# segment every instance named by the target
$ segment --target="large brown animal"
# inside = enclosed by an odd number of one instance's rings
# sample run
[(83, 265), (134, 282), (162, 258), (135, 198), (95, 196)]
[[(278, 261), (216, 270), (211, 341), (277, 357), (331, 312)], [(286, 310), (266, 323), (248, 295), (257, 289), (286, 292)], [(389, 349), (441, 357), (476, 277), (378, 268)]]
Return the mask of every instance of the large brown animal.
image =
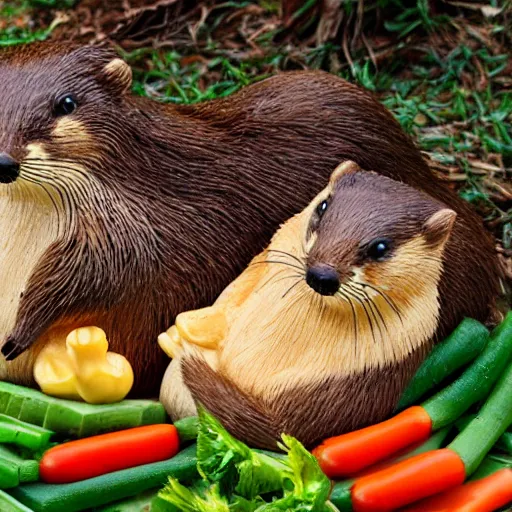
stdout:
[(458, 212), (457, 220), (445, 253), (445, 272), (441, 292), (442, 324), (437, 334), (444, 335), (465, 315), (485, 320), (497, 288), (497, 268), (491, 243), (479, 219), (464, 202), (434, 178), (415, 146), (388, 112), (368, 93), (334, 76), (319, 72), (287, 73), (246, 88), (229, 98), (188, 106), (165, 105), (131, 95), (131, 69), (108, 49), (39, 43), (0, 52), (0, 274), (0, 340), (4, 341), (2, 351), (9, 363), (2, 364), (0, 378), (31, 384), (33, 359), (47, 339), (61, 337), (80, 324), (100, 325), (108, 334), (112, 350), (124, 354), (134, 366), (136, 395), (156, 393), (167, 362), (155, 342), (158, 333), (170, 325), (178, 312), (210, 304), (220, 292), (268, 242), (279, 224), (301, 209), (322, 189), (332, 169), (347, 159), (420, 189)]

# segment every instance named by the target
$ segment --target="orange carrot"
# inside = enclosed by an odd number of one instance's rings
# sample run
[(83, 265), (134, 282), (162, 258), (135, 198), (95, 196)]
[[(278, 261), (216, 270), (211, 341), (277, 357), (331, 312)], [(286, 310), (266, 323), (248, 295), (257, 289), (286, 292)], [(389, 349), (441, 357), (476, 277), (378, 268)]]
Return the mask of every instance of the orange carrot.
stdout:
[(431, 433), (431, 418), (421, 406), (413, 406), (384, 422), (352, 432), (328, 439), (314, 449), (313, 453), (317, 459), (324, 473), (331, 479), (343, 478), (354, 474), (366, 467), (390, 456), (402, 448), (409, 446), (414, 443), (426, 441)]
[(451, 429), (450, 427), (445, 427), (431, 436), (427, 441), (416, 443), (404, 449), (397, 452), (390, 457), (365, 468), (361, 471), (352, 476), (352, 479), (356, 479), (386, 468), (391, 466), (403, 460), (414, 457), (420, 454), (436, 450), (441, 448), (447, 436)]
[(165, 424), (154, 424), (81, 439), (58, 445), (45, 452), (40, 462), (40, 477), (44, 482), (58, 484), (74, 482), (125, 469), (168, 459), (176, 455), (179, 449), (179, 439), (177, 430), (173, 425)]
[(454, 451), (445, 448), (421, 454), (415, 457), (400, 462), (394, 465), (358, 479), (352, 488), (352, 503), (354, 512), (387, 512), (404, 506), (431, 495), (462, 484), (465, 478), (465, 469), (464, 464), (460, 458)]
[(511, 502), (512, 502), (512, 469), (508, 468), (504, 468), (482, 479), (474, 481), (468, 483), (423, 500), (406, 508), (402, 509), (403, 512), (491, 512)]

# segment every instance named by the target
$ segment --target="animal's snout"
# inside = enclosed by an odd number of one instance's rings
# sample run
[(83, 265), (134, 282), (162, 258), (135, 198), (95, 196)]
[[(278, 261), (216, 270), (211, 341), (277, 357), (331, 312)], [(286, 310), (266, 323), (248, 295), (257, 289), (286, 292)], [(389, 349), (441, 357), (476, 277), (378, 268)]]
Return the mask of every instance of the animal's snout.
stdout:
[(338, 290), (340, 286), (340, 277), (337, 271), (332, 267), (325, 265), (316, 265), (308, 268), (306, 275), (306, 281), (309, 286), (318, 293), (322, 295), (329, 296), (334, 295)]
[(9, 155), (5, 153), (0, 153), (0, 183), (8, 184), (14, 182), (18, 178), (19, 174), (19, 163), (15, 160)]

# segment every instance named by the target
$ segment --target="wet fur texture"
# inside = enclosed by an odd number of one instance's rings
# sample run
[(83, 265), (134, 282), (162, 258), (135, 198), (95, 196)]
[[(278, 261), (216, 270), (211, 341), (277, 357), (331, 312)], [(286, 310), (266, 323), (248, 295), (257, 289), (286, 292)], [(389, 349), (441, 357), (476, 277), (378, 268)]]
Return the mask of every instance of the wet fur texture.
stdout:
[[(270, 244), (220, 296), (213, 306), (178, 315), (175, 325), (158, 339), (174, 358), (162, 382), (161, 399), (173, 419), (194, 414), (194, 410), (183, 410), (187, 392), (174, 369), (180, 365), (185, 383), (195, 400), (205, 405), (236, 437), (260, 447), (273, 448), (282, 431), (294, 436), (309, 446), (324, 438), (382, 420), (391, 413), (406, 385), (433, 343), (440, 317), (439, 284), (441, 278), (443, 251), (451, 233), (456, 213), (412, 188), (374, 173), (361, 172), (355, 164), (346, 161), (334, 173), (329, 186), (300, 214), (286, 222), (273, 237)], [(334, 269), (340, 278), (340, 287), (334, 295), (323, 296), (306, 284), (306, 271), (320, 265)], [(375, 260), (366, 251), (373, 240), (389, 240), (390, 251), (383, 259)], [(329, 204), (321, 218), (315, 208), (324, 201)]]
[[(241, 272), (253, 256), (263, 249), (280, 223), (302, 209), (322, 189), (331, 171), (342, 161), (348, 159), (428, 193), (458, 212), (457, 223), (445, 253), (445, 275), (440, 285), (441, 311), (438, 335), (444, 335), (466, 315), (485, 320), (496, 291), (498, 271), (492, 245), (478, 217), (455, 194), (433, 177), (417, 149), (385, 108), (367, 92), (332, 75), (320, 72), (295, 72), (272, 77), (227, 98), (190, 106), (165, 105), (130, 95), (130, 72), (109, 49), (44, 43), (3, 50), (0, 54), (0, 150), (21, 162), (21, 177), (13, 184), (0, 186), (3, 217), (0, 221), (1, 233), (9, 233), (15, 210), (5, 206), (24, 190), (30, 188), (23, 200), (32, 197), (36, 222), (43, 222), (40, 212), (51, 200), (58, 225), (45, 247), (36, 246), (33, 267), (20, 269), (24, 274), (15, 315), (0, 322), (8, 328), (0, 336), (5, 341), (3, 352), (16, 359), (2, 366), (0, 377), (27, 384), (32, 382), (31, 365), (39, 344), (80, 325), (97, 324), (107, 332), (111, 350), (124, 354), (135, 368), (135, 395), (156, 394), (167, 362), (154, 340), (179, 312), (211, 304), (220, 291)], [(9, 237), (0, 250), (0, 282), (9, 282), (9, 274), (22, 258), (15, 251), (30, 250)], [(68, 93), (76, 95), (79, 107), (71, 116), (56, 118), (51, 110), (56, 97)], [(40, 157), (30, 158), (28, 144), (39, 144)], [(46, 228), (34, 225), (34, 232)]]

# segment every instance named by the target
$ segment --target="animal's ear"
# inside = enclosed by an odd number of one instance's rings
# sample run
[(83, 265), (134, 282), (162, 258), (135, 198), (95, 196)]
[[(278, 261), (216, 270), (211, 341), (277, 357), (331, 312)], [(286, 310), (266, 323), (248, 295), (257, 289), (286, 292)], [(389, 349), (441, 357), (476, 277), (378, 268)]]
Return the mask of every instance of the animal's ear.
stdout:
[(452, 209), (444, 208), (437, 211), (428, 218), (423, 225), (423, 235), (428, 245), (435, 247), (443, 245), (448, 239), (457, 215)]
[(352, 161), (348, 160), (349, 161), (345, 161), (338, 165), (331, 175), (330, 180), (330, 185), (332, 186), (343, 176), (347, 174), (362, 171), (358, 164)]
[(112, 92), (120, 94), (125, 94), (131, 89), (132, 83), (132, 71), (130, 66), (125, 61), (120, 58), (116, 57), (106, 64), (103, 68), (103, 72), (106, 84)]

